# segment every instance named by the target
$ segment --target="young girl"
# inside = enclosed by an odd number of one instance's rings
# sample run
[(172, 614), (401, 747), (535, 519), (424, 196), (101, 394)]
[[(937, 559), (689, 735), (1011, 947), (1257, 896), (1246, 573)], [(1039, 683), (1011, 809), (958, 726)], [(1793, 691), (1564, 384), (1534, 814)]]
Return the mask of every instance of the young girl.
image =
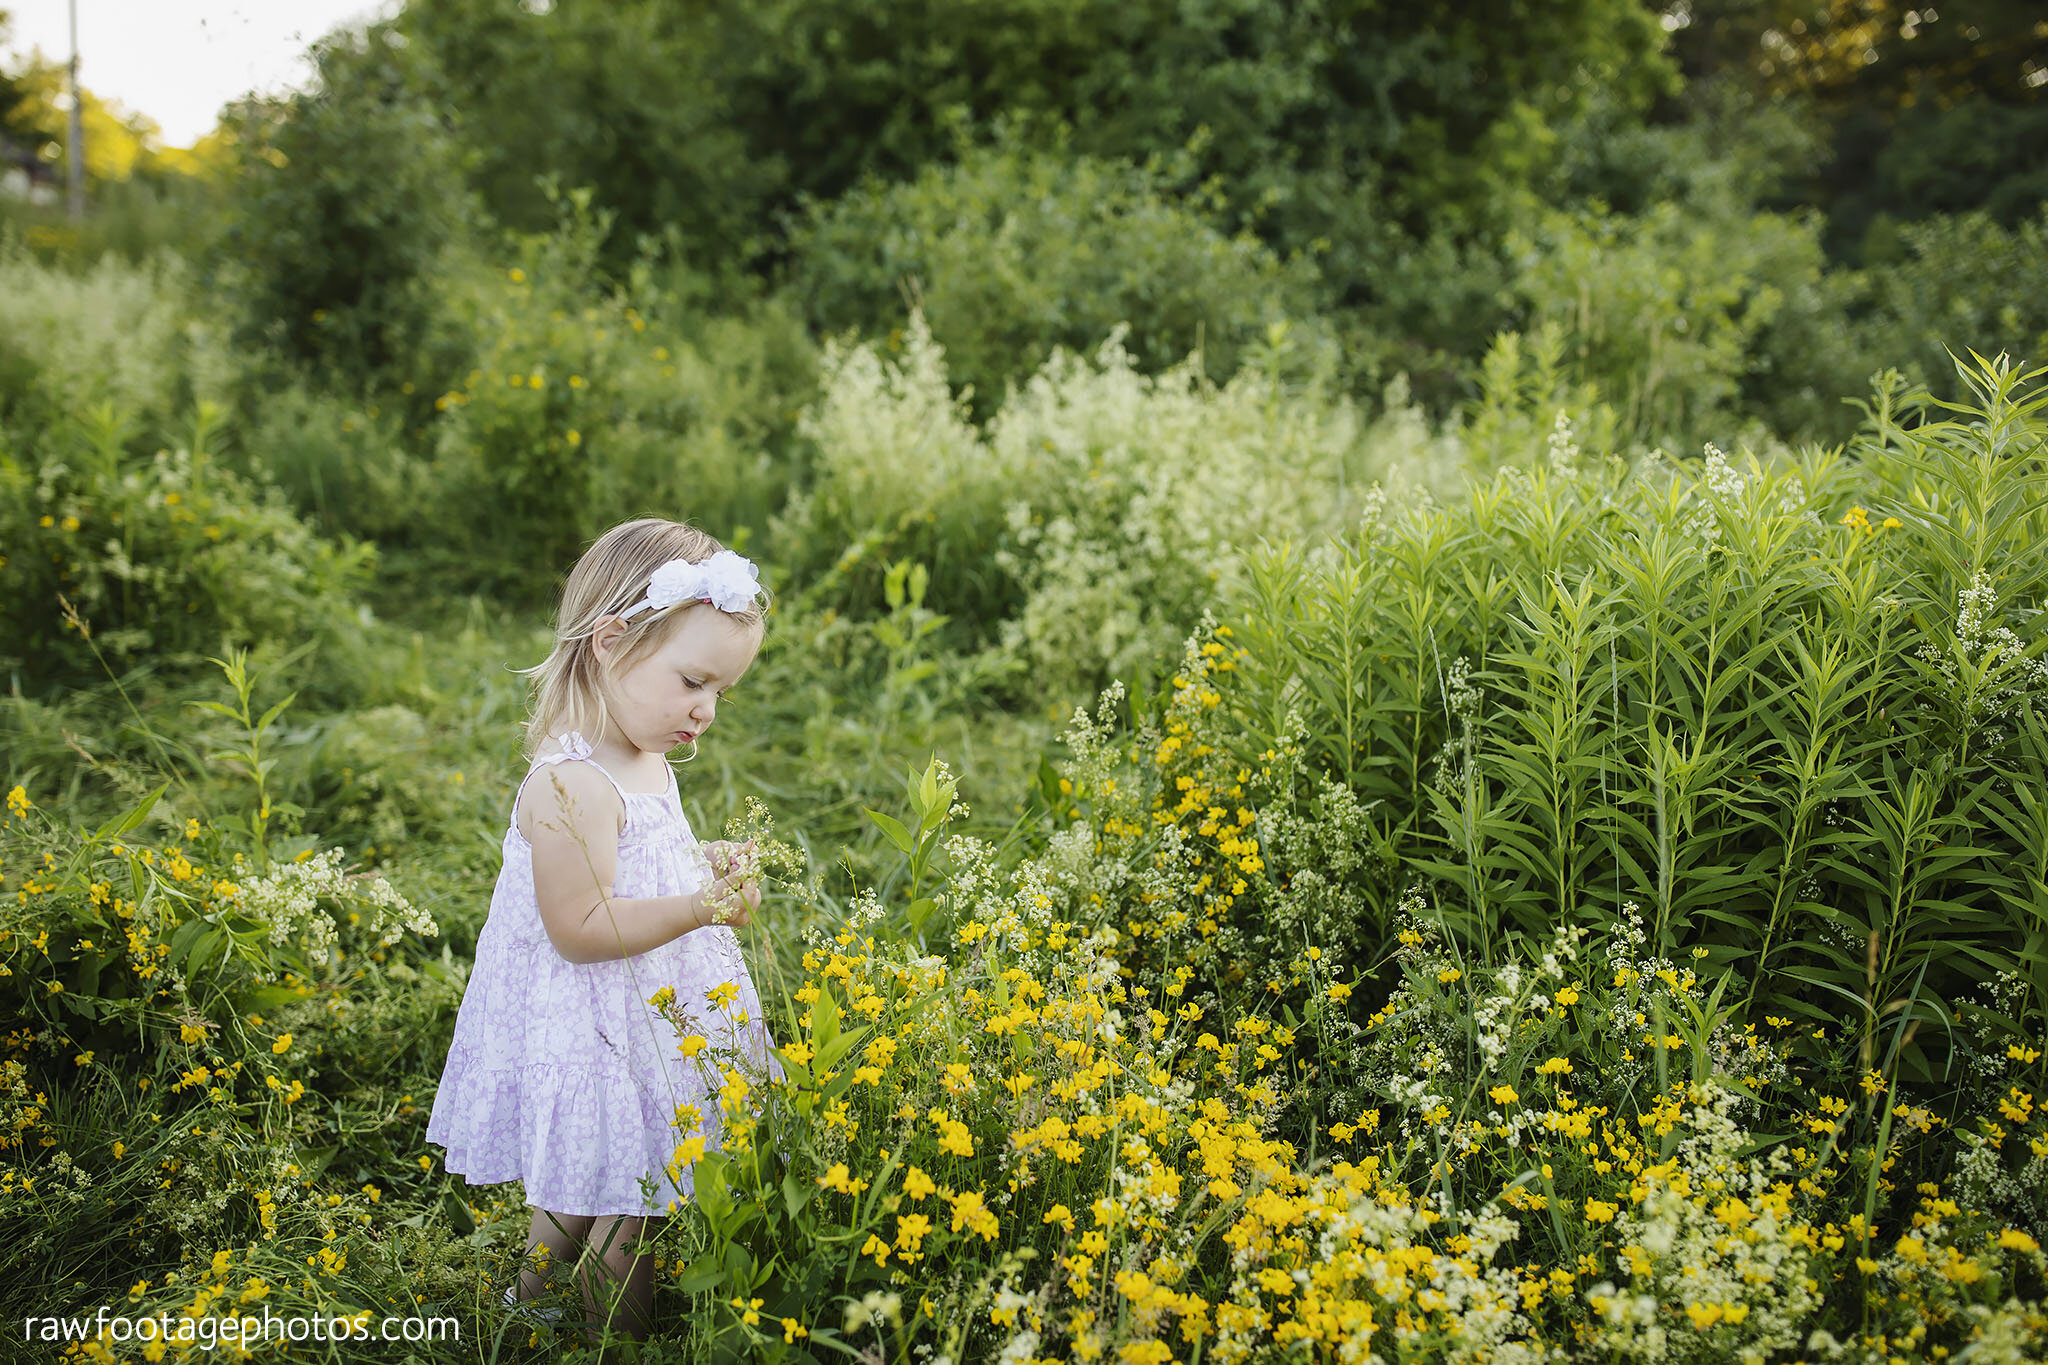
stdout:
[[(626, 1288), (612, 1322), (630, 1338), (644, 1338), (650, 1316), (652, 1256), (630, 1252), (648, 1217), (674, 1209), (694, 1188), (680, 1144), (696, 1135), (717, 1147), (721, 1055), (779, 1071), (735, 933), (761, 896), (747, 869), (752, 845), (700, 844), (685, 817), (667, 752), (699, 738), (713, 724), (721, 698), (750, 668), (763, 639), (765, 599), (755, 566), (694, 527), (648, 518), (610, 529), (577, 562), (566, 583), (552, 653), (538, 668), (525, 748), (533, 763), (515, 796), (499, 874), (428, 1126), (427, 1140), (446, 1149), (446, 1166), (475, 1186), (522, 1179), (533, 1214), (525, 1249), (546, 1248), (546, 1259), (579, 1258), (584, 1247)], [(708, 1043), (680, 1047), (677, 1029), (648, 1002), (660, 992)], [(541, 1291), (542, 1274), (530, 1264), (504, 1296), (508, 1305)], [(594, 1337), (601, 1312), (595, 1286), (581, 1279)]]

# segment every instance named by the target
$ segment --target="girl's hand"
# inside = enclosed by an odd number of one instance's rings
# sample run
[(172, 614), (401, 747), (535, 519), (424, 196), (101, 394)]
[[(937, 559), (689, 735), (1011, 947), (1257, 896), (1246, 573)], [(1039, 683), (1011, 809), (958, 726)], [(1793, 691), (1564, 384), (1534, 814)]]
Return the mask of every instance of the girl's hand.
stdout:
[(753, 841), (736, 845), (725, 840), (705, 845), (714, 873), (713, 883), (703, 893), (705, 904), (710, 912), (710, 924), (736, 928), (749, 924), (751, 910), (759, 907), (761, 892), (755, 877), (758, 867)]
[(751, 861), (755, 845), (751, 840), (741, 843), (721, 839), (705, 842), (702, 847), (715, 874), (726, 871), (729, 865), (747, 859), (750, 870), (757, 869), (757, 865)]

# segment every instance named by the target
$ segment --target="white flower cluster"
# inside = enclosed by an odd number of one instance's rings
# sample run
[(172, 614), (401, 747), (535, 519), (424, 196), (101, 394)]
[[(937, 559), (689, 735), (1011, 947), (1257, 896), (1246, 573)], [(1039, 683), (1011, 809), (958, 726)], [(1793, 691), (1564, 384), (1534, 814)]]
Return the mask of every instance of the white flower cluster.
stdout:
[(880, 919), (885, 912), (875, 889), (871, 886), (862, 888), (854, 895), (848, 910), (848, 921), (856, 929), (864, 928)]
[[(1019, 1331), (1004, 1347), (996, 1358), (998, 1365), (1025, 1365), (1035, 1357), (1041, 1338), (1038, 1332), (1027, 1328)], [(1006, 1288), (997, 1298), (996, 1307), (1000, 1310), (1012, 1311), (1026, 1301)]]
[(1724, 454), (1710, 442), (1704, 446), (1705, 462), (1705, 479), (1709, 487), (1717, 496), (1731, 498), (1739, 496), (1747, 490), (1747, 480), (1729, 465)]
[(814, 483), (772, 521), (776, 539), (818, 537), (852, 545), (841, 565), (857, 562), (863, 529), (926, 520), (972, 528), (996, 570), (1019, 586), (1025, 601), (1002, 626), (990, 663), (1023, 666), (1053, 691), (1092, 676), (1121, 676), (1169, 648), (1201, 602), (1244, 583), (1246, 550), (1262, 536), (1311, 544), (1349, 528), (1360, 500), (1355, 471), (1363, 464), (1414, 468), (1392, 451), (1367, 460), (1357, 405), (1334, 385), (1280, 394), (1281, 378), (1249, 365), (1221, 386), (1204, 380), (1193, 359), (1160, 374), (1144, 373), (1115, 333), (1089, 358), (1060, 348), (1005, 396), (984, 429), (976, 427), (967, 399), (956, 393), (921, 310), (914, 310), (900, 338), (823, 347), (817, 399), (799, 416), (799, 431), (819, 452)]
[[(1126, 693), (1121, 679), (1112, 681), (1099, 693), (1096, 714), (1092, 721), (1084, 707), (1076, 705), (1062, 739), (1073, 755), (1061, 765), (1063, 775), (1069, 777), (1076, 786), (1095, 790), (1121, 766), (1122, 756), (1114, 742), (1118, 719), (1116, 707)], [(1205, 609), (1201, 630), (1188, 641), (1188, 648), (1195, 648), (1195, 638), (1206, 638), (1206, 632), (1213, 630), (1213, 621)]]
[[(1704, 445), (1704, 469), (1702, 481), (1716, 499), (1733, 499), (1743, 494), (1747, 487), (1746, 478), (1731, 467), (1722, 451), (1710, 442)], [(1685, 521), (1685, 530), (1700, 541), (1709, 553), (1720, 546), (1720, 523), (1718, 510), (1712, 504), (1702, 507)]]
[(842, 1328), (849, 1335), (870, 1324), (880, 1325), (886, 1323), (893, 1326), (901, 1321), (901, 1296), (894, 1291), (871, 1290), (859, 1302), (848, 1301), (843, 1315)]
[(1269, 916), (1257, 930), (1270, 944), (1281, 940), (1322, 944), (1353, 941), (1365, 926), (1377, 923), (1378, 914), (1355, 871), (1379, 850), (1380, 841), (1371, 814), (1381, 801), (1361, 802), (1356, 791), (1338, 775), (1317, 774), (1315, 792), (1306, 810), (1298, 813), (1281, 801), (1265, 805), (1248, 830), (1255, 830), (1267, 867), (1286, 879), (1273, 895)]
[(1994, 745), (2003, 741), (2004, 731), (1997, 723), (2011, 719), (2023, 696), (2036, 689), (2048, 689), (2048, 662), (2028, 659), (2025, 645), (2007, 625), (1991, 625), (1997, 610), (1997, 593), (1989, 574), (1979, 569), (1969, 586), (1959, 591), (1955, 641), (1966, 661), (1983, 671), (1982, 677), (2006, 679), (1973, 697), (1967, 697), (1951, 652), (1932, 641), (1924, 642), (1915, 652), (1944, 677), (1972, 725), (1992, 726), (1985, 739)]
[(439, 933), (433, 918), (409, 902), (382, 877), (351, 876), (342, 869), (343, 849), (335, 847), (298, 861), (279, 864), (269, 874), (252, 879), (244, 885), (241, 904), (245, 911), (266, 924), (269, 941), (279, 946), (295, 938), (317, 957), (324, 958), (337, 942), (337, 927), (329, 906), (353, 915), (380, 946), (392, 946), (408, 931), (425, 937)]
[(1062, 910), (1088, 904), (1090, 896), (1098, 896), (1102, 904), (1114, 904), (1118, 888), (1129, 878), (1129, 869), (1121, 862), (1099, 856), (1095, 831), (1087, 822), (1077, 822), (1050, 835), (1045, 849), (1039, 858), (1047, 883), (1061, 890), (1055, 897), (1055, 907)]
[(1178, 1185), (1167, 1187), (1155, 1182), (1153, 1176), (1161, 1168), (1154, 1149), (1142, 1136), (1134, 1135), (1125, 1141), (1118, 1163), (1110, 1169), (1118, 1205), (1136, 1221), (1153, 1218), (1171, 1222), (1178, 1213), (1180, 1202)]
[(1552, 474), (1561, 477), (1571, 477), (1577, 473), (1581, 450), (1575, 439), (1574, 430), (1567, 409), (1560, 407), (1557, 411), (1553, 428), (1547, 440), (1548, 465)]
[(1481, 715), (1483, 691), (1469, 681), (1470, 666), (1464, 655), (1452, 659), (1443, 685), (1447, 708), (1458, 723), (1460, 732), (1455, 738), (1448, 735), (1437, 757), (1433, 788), (1448, 794), (1464, 786), (1472, 771), (1473, 756)]
[(2010, 1211), (2013, 1223), (2041, 1226), (2048, 1213), (2048, 1155), (2037, 1145), (2029, 1149), (2033, 1155), (2015, 1171), (2008, 1169), (1999, 1152), (1982, 1134), (1959, 1130), (1956, 1135), (1966, 1149), (1956, 1162), (1953, 1192), (1957, 1200), (1969, 1207)]
[(995, 867), (995, 847), (986, 840), (967, 834), (950, 834), (945, 839), (943, 845), (948, 876), (947, 896), (957, 908), (976, 907), (997, 883), (999, 875)]
[(1479, 1001), (1474, 1011), (1476, 1039), (1484, 1070), (1489, 1073), (1497, 1072), (1509, 1049), (1517, 1020), (1522, 1011), (1522, 977), (1519, 963), (1511, 961), (1500, 968), (1496, 975), (1498, 990)]
[(1477, 1046), (1487, 1073), (1498, 1072), (1526, 1018), (1543, 1016), (1551, 1006), (1551, 997), (1541, 989), (1547, 980), (1562, 984), (1569, 980), (1565, 965), (1577, 960), (1577, 941), (1586, 931), (1576, 926), (1558, 925), (1551, 945), (1525, 982), (1522, 964), (1511, 960), (1496, 970), (1494, 988), (1473, 1010)]

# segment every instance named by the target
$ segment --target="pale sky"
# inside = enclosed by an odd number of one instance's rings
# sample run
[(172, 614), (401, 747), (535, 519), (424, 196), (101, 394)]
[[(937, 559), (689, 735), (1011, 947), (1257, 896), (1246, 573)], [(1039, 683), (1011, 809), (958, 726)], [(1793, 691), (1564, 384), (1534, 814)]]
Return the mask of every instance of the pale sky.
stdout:
[[(395, 15), (402, 0), (76, 0), (81, 85), (102, 99), (150, 117), (162, 126), (165, 147), (185, 147), (213, 128), (220, 106), (249, 90), (272, 94), (309, 82), (313, 70), (303, 54), (312, 42), (346, 22)], [(63, 64), (70, 55), (69, 0), (0, 0), (12, 19), (9, 48), (0, 61), (12, 67), (13, 57), (39, 47), (47, 58)]]

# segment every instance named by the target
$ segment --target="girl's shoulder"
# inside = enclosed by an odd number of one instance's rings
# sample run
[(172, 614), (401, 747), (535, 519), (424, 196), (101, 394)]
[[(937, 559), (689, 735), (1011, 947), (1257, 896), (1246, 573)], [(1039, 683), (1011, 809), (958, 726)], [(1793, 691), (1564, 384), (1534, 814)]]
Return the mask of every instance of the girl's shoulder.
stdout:
[(615, 834), (623, 831), (627, 810), (623, 792), (608, 772), (585, 757), (558, 755), (548, 762), (536, 761), (515, 793), (512, 814), (513, 823), (530, 845), (543, 829), (588, 830), (608, 828)]

